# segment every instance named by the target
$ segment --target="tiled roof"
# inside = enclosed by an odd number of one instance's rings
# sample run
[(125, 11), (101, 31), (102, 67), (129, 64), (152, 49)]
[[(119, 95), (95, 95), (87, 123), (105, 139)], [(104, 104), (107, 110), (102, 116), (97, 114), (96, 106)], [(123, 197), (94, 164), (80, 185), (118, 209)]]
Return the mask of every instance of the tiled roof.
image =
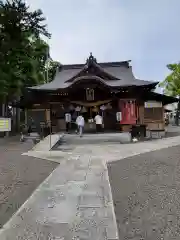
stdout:
[[(94, 65), (94, 68), (98, 68), (101, 71), (107, 74), (109, 77), (108, 79), (102, 78), (101, 81), (102, 82), (106, 85), (110, 87), (118, 87), (138, 86), (142, 86), (149, 85), (154, 86), (158, 83), (157, 82), (153, 82), (142, 80), (136, 79), (133, 74), (131, 65), (130, 67), (129, 65), (129, 61), (118, 62), (104, 63), (98, 63), (92, 59), (89, 59), (92, 61), (91, 64)], [(61, 67), (60, 71), (56, 74), (55, 78), (52, 82), (37, 86), (31, 87), (31, 89), (38, 90), (51, 90), (64, 89), (70, 87), (76, 80), (76, 76), (82, 72), (84, 68), (85, 69), (89, 67), (88, 63), (84, 64), (83, 66), (83, 64), (65, 65)], [(81, 74), (81, 79), (82, 81), (83, 77)], [(83, 78), (87, 79), (87, 75)], [(89, 80), (91, 77), (88, 78)]]

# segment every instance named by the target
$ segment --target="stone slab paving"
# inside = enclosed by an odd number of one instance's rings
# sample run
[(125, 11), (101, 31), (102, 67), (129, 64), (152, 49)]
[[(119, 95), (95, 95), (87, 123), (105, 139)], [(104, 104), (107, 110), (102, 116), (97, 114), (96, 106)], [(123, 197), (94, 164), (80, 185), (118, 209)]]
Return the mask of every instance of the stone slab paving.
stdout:
[(30, 196), (33, 192), (47, 177), (58, 165), (54, 162), (45, 161), (41, 159), (20, 155), (25, 151), (27, 151), (33, 147), (31, 142), (20, 143), (18, 138), (14, 137), (10, 137), (7, 139), (0, 139), (0, 228), (7, 222), (18, 209)]
[(73, 157), (62, 161), (60, 165), (34, 193), (31, 197), (18, 212), (4, 227), (0, 232), (0, 240), (29, 239), (55, 239), (95, 239), (99, 240), (110, 239), (114, 240), (117, 239), (117, 231), (114, 217), (112, 214), (112, 200), (109, 195), (109, 190), (105, 192), (103, 191), (108, 188), (109, 181), (102, 162), (98, 162), (97, 159), (85, 154), (75, 158)]
[[(55, 151), (50, 153), (45, 150), (38, 152), (34, 151), (38, 157), (43, 155), (45, 159), (52, 161), (59, 158), (60, 165), (57, 168), (34, 193), (31, 197), (20, 209), (14, 216), (3, 228), (0, 232), (0, 239), (3, 240), (19, 239), (23, 240), (28, 239), (34, 240), (39, 239), (62, 239), (67, 240), (71, 239), (92, 240), (118, 239), (118, 235), (114, 212), (111, 192), (106, 163), (122, 159), (128, 156), (140, 154), (140, 153), (178, 145), (180, 142), (180, 136), (168, 139), (156, 140), (152, 142), (148, 142), (132, 144), (106, 143), (101, 144), (101, 142), (94, 144), (83, 144), (85, 140), (82, 138), (81, 144), (77, 144), (76, 140), (78, 136), (71, 136), (75, 138), (71, 143), (70, 149), (73, 149), (67, 152)], [(27, 153), (32, 155), (32, 152)]]

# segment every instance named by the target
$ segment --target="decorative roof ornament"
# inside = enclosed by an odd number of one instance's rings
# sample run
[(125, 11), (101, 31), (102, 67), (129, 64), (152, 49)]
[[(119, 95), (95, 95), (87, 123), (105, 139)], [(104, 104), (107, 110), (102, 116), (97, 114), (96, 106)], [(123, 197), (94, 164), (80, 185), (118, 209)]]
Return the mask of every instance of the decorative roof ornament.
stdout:
[(90, 54), (90, 55), (86, 62), (86, 63), (89, 67), (93, 62), (97, 63), (96, 57), (95, 59), (93, 56), (91, 51)]

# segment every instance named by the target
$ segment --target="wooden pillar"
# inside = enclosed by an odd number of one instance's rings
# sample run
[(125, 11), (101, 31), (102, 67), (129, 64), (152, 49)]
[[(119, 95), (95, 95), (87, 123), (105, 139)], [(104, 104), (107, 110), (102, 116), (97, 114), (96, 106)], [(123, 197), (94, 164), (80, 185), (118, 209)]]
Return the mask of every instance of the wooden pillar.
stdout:
[(28, 115), (27, 111), (29, 110), (25, 109), (24, 112), (25, 110), (25, 124), (28, 125)]
[(46, 122), (50, 122), (51, 120), (50, 113), (50, 109), (46, 109), (45, 112), (45, 116)]

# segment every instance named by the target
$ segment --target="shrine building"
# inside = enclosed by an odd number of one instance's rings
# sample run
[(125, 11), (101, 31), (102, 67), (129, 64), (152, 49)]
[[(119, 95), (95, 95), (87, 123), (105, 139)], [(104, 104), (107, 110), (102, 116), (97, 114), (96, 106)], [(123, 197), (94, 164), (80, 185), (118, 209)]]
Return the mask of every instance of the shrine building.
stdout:
[(50, 123), (53, 132), (65, 131), (64, 113), (70, 112), (72, 116), (72, 128), (75, 128), (75, 121), (78, 114), (83, 114), (85, 121), (85, 132), (93, 132), (95, 129), (95, 124), (93, 120), (96, 114), (99, 113), (103, 116), (103, 121), (104, 131), (129, 131), (134, 126), (143, 126), (147, 130), (158, 130), (163, 131), (165, 127), (164, 118), (164, 105), (176, 102), (175, 98), (153, 92), (159, 82), (142, 80), (135, 78), (130, 61), (112, 62), (107, 62), (99, 63), (91, 53), (87, 60), (84, 64), (80, 64), (64, 65), (60, 66), (53, 81), (41, 85), (30, 87), (19, 103), (19, 107), (27, 109), (27, 122), (30, 116), (33, 118), (37, 125)]

